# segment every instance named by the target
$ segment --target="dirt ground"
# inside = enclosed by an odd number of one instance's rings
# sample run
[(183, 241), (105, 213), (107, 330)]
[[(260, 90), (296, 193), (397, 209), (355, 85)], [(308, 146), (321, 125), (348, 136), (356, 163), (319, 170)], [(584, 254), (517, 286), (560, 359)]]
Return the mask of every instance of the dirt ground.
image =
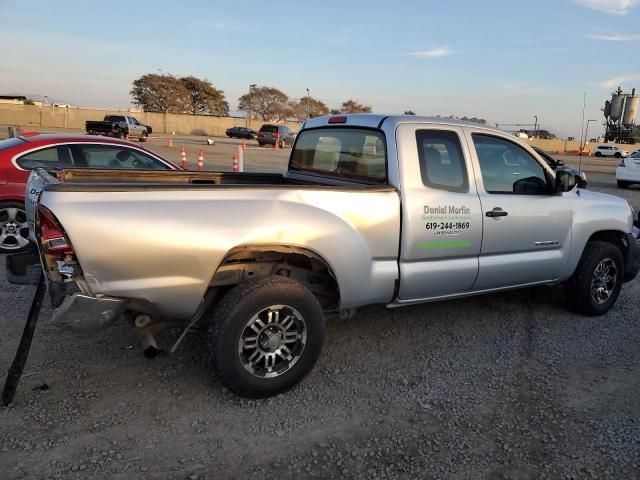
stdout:
[[(206, 345), (202, 335), (192, 334), (174, 355), (146, 360), (132, 329), (121, 323), (96, 334), (84, 335), (61, 331), (49, 324), (50, 309), (43, 309), (24, 376), (12, 406), (0, 409), (0, 478), (7, 479), (91, 478), (102, 479), (386, 478), (519, 479), (640, 478), (640, 279), (625, 285), (615, 308), (603, 317), (585, 318), (564, 309), (561, 287), (545, 287), (393, 310), (375, 306), (361, 309), (352, 320), (327, 319), (327, 340), (321, 360), (312, 374), (294, 390), (267, 400), (246, 400), (224, 389), (205, 361)], [(0, 381), (4, 380), (19, 340), (34, 289), (9, 285), (0, 274)], [(640, 189), (618, 190), (611, 173), (588, 172), (589, 188), (626, 197), (640, 210)], [(288, 150), (282, 157), (254, 161), (283, 168)], [(178, 336), (173, 332), (161, 338), (166, 346)], [(219, 139), (220, 162), (229, 147)], [(161, 152), (164, 147), (151, 141), (149, 146)]]

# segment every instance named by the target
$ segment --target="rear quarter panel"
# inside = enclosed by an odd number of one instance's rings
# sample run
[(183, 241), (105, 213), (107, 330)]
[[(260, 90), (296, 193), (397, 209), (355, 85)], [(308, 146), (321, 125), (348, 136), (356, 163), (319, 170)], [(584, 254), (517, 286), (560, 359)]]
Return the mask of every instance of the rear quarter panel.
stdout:
[(169, 315), (186, 318), (195, 312), (212, 277), (227, 253), (236, 246), (255, 245), (290, 245), (308, 248), (324, 258), (335, 273), (340, 289), (342, 309), (373, 303), (385, 303), (392, 299), (398, 274), (397, 261), (400, 226), (400, 201), (396, 191), (339, 191), (323, 189), (276, 188), (212, 188), (208, 189), (93, 192), (44, 191), (40, 201), (55, 214), (65, 229), (73, 245), (92, 293), (147, 300)]

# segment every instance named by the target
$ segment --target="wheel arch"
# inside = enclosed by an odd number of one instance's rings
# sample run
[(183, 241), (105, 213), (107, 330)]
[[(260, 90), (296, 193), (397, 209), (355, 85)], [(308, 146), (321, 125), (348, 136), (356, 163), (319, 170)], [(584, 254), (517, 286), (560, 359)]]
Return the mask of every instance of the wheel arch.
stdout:
[(298, 282), (303, 285), (313, 293), (325, 309), (338, 308), (340, 301), (340, 286), (333, 267), (324, 257), (313, 250), (306, 247), (272, 244), (248, 245), (236, 246), (228, 251), (214, 273), (209, 284), (210, 289), (229, 289), (242, 282), (251, 278), (272, 275), (280, 275)]

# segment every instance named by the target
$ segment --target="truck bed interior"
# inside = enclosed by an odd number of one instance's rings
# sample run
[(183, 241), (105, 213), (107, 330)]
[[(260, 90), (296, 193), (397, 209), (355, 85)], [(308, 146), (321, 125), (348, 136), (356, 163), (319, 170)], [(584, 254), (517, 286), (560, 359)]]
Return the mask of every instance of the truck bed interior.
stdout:
[(396, 190), (392, 187), (373, 183), (356, 182), (311, 175), (299, 175), (285, 176), (281, 174), (271, 173), (249, 173), (143, 170), (89, 169), (65, 169), (52, 172), (59, 183), (48, 184), (46, 189), (56, 191), (92, 190), (101, 191), (110, 191), (148, 189), (168, 189), (183, 188), (188, 185), (203, 188), (214, 186), (261, 187), (288, 186), (305, 187), (342, 187), (354, 189)]

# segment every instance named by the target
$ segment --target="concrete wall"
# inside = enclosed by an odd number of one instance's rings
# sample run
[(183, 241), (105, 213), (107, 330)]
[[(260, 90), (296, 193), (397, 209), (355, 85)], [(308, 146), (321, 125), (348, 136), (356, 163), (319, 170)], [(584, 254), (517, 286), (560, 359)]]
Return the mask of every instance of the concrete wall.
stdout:
[[(566, 154), (577, 153), (580, 147), (580, 142), (576, 141), (570, 141), (558, 139), (527, 139), (526, 142), (533, 146), (538, 147), (550, 153)], [(631, 153), (639, 148), (640, 148), (640, 144), (636, 145), (607, 143), (607, 145), (616, 146)], [(592, 149), (599, 145), (604, 145), (604, 143), (587, 143), (585, 146), (585, 152), (591, 152)]]
[[(246, 126), (245, 118), (223, 117), (216, 117), (203, 115), (169, 114), (142, 112), (77, 108), (65, 108), (49, 106), (42, 107), (27, 105), (0, 104), (0, 124), (34, 129), (41, 128), (71, 129), (84, 130), (85, 122), (89, 120), (102, 120), (105, 115), (128, 115), (133, 116), (143, 123), (150, 125), (153, 129), (153, 133), (174, 133), (214, 136), (223, 136), (227, 128), (235, 126)], [(250, 121), (250, 127), (256, 130), (265, 122), (255, 119)], [(297, 131), (301, 125), (296, 122), (285, 122), (293, 131)]]

